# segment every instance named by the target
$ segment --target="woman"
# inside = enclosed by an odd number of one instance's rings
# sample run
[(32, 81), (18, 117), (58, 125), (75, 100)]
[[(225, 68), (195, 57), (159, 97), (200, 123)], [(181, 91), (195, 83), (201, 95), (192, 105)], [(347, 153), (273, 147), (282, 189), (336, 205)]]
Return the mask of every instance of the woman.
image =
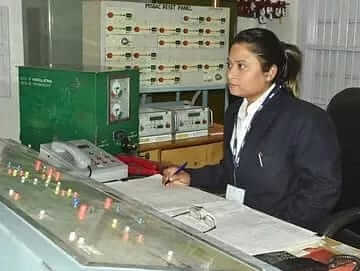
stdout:
[(171, 167), (163, 171), (163, 183), (167, 185), (177, 182), (197, 187), (208, 188), (224, 188), (228, 185), (239, 188), (245, 193), (244, 204), (295, 224), (315, 230), (322, 220), (330, 213), (340, 194), (341, 177), (338, 145), (333, 125), (325, 111), (311, 104), (295, 98), (285, 82), (293, 82), (301, 66), (290, 50), (286, 50), (274, 33), (265, 29), (255, 28), (242, 31), (237, 35), (229, 53), (228, 64), (228, 87), (231, 94), (242, 98), (230, 105), (226, 113), (224, 124), (224, 159), (220, 164), (199, 169), (184, 170), (175, 175), (176, 167)]

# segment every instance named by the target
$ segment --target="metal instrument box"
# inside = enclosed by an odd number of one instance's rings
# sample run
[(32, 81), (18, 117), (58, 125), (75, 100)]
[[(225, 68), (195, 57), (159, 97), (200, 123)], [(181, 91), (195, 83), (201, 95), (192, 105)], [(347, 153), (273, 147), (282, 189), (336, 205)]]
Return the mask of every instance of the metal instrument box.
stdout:
[(79, 139), (86, 139), (108, 152), (112, 154), (136, 150), (138, 145), (139, 85), (139, 73), (135, 70), (114, 70), (105, 67), (63, 66), (54, 66), (33, 67), (27, 66), (19, 67), (20, 109), (20, 139), (23, 144), (30, 145), (38, 151), (41, 144), (57, 140), (63, 141)]
[(173, 129), (173, 119), (172, 115), (173, 115), (172, 111), (168, 110), (159, 109), (150, 107), (146, 105), (140, 105), (139, 124), (139, 130), (140, 144), (167, 141), (172, 139)]
[(213, 112), (209, 107), (192, 105), (185, 104), (180, 101), (175, 102), (170, 102), (152, 103), (150, 107), (171, 111), (173, 114), (173, 138), (177, 140), (182, 139), (203, 136), (207, 136), (209, 127), (213, 124)]

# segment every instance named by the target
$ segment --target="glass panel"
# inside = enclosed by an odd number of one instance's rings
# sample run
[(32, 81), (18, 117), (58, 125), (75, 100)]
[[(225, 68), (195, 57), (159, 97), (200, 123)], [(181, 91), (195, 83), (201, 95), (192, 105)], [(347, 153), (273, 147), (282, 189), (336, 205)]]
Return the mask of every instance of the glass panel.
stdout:
[(91, 180), (84, 180), (76, 179), (37, 159), (38, 153), (13, 141), (0, 139), (0, 201), (12, 209), (82, 264), (89, 265), (148, 267), (169, 270), (179, 269), (184, 270), (258, 270), (188, 234), (156, 216), (145, 208), (127, 198), (114, 196), (105, 193), (99, 189), (103, 184), (91, 184)]

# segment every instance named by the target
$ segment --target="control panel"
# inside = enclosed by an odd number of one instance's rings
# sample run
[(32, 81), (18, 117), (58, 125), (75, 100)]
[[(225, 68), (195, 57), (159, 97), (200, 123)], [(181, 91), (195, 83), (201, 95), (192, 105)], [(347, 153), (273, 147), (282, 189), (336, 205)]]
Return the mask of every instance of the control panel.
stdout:
[(0, 139), (0, 215), (5, 218), (0, 221), (1, 248), (3, 255), (0, 259), (0, 264), (3, 270), (20, 270), (95, 271), (166, 270), (264, 270), (255, 260), (235, 249), (223, 248), (218, 244), (212, 244), (209, 237), (178, 224), (173, 221), (123, 194), (90, 179), (82, 179), (76, 178), (59, 169), (39, 160), (37, 152), (14, 141)]
[(139, 140), (140, 144), (145, 143), (159, 142), (164, 141), (171, 140), (173, 131), (174, 130), (173, 125), (173, 117), (172, 119), (173, 112), (169, 110), (156, 108), (152, 108), (146, 105), (141, 105), (139, 111)]
[(224, 88), (226, 81), (226, 61), (229, 45), (229, 29), (230, 13), (228, 8), (218, 8), (171, 4), (149, 3), (138, 3), (122, 1), (84, 1), (83, 8), (83, 59), (84, 64), (109, 66), (114, 67), (139, 69), (140, 73), (140, 93), (170, 91)]

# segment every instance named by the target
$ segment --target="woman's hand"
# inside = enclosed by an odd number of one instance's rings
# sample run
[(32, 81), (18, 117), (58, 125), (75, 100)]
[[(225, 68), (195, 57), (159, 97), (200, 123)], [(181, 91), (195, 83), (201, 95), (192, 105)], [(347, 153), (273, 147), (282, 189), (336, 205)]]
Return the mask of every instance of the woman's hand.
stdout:
[(162, 184), (165, 186), (169, 186), (167, 185), (178, 183), (186, 185), (190, 185), (190, 181), (191, 179), (190, 174), (186, 172), (183, 170), (181, 171), (175, 175), (174, 175), (178, 168), (173, 166), (168, 168), (167, 168), (164, 170), (163, 171)]

